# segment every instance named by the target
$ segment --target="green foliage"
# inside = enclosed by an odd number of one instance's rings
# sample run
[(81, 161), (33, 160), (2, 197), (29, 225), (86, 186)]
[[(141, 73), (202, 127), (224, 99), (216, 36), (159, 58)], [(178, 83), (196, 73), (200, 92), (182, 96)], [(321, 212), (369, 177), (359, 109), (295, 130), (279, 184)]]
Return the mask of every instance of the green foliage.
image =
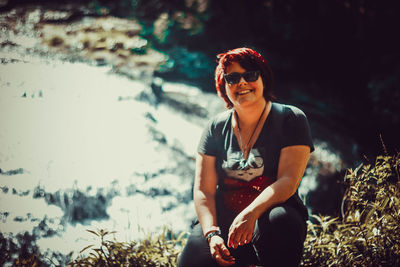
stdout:
[(309, 222), (302, 263), (303, 266), (400, 266), (400, 177), (399, 173), (400, 163), (400, 152), (395, 156), (378, 156), (375, 165), (361, 165), (353, 171), (349, 170), (345, 177), (347, 188), (342, 205), (342, 218), (335, 218), (312, 215), (318, 221), (315, 225)]
[(26, 231), (27, 232), (19, 233), (16, 235), (11, 234), (11, 235), (0, 233), (0, 266), (40, 266), (44, 267), (49, 266), (65, 266), (71, 259), (71, 255), (64, 255), (58, 252), (45, 251), (41, 251), (36, 243), (37, 238), (33, 235)]
[(96, 231), (86, 230), (100, 238), (100, 244), (97, 248), (93, 245), (88, 246), (81, 250), (81, 253), (90, 249), (89, 255), (79, 257), (69, 264), (69, 266), (148, 266), (152, 267), (169, 266), (176, 266), (178, 255), (185, 242), (183, 238), (185, 233), (181, 233), (176, 239), (171, 233), (165, 229), (159, 236), (148, 235), (145, 239), (140, 242), (120, 242), (116, 240), (107, 240), (106, 236), (116, 233), (102, 230)]
[(15, 266), (21, 267), (29, 266), (33, 267), (40, 266), (44, 263), (36, 256), (38, 255), (34, 254), (33, 254), (28, 257), (29, 258), (24, 258), (24, 259), (19, 257), (19, 258), (15, 260)]

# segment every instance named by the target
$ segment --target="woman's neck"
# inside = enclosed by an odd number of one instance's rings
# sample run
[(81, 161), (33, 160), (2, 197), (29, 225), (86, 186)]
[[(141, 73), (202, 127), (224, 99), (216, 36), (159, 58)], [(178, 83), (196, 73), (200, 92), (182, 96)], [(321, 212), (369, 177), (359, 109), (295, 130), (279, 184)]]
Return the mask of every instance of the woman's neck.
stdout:
[(264, 98), (262, 100), (247, 106), (243, 107), (242, 106), (238, 107), (234, 107), (240, 127), (243, 128), (247, 127), (252, 126), (257, 123), (265, 107), (265, 109), (264, 116), (268, 114), (270, 109), (271, 101), (267, 102)]

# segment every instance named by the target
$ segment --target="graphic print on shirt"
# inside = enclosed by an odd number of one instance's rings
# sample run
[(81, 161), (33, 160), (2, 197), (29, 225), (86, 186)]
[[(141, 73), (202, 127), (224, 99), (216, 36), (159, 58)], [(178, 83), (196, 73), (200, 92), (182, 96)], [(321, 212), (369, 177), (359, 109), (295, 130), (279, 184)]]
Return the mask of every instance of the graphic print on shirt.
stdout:
[(222, 168), (225, 172), (228, 177), (242, 180), (246, 181), (250, 181), (255, 178), (263, 175), (264, 169), (264, 164), (262, 156), (258, 148), (253, 148), (250, 152), (247, 160), (244, 159), (241, 151), (234, 152), (228, 153), (226, 162), (225, 159), (222, 164)]

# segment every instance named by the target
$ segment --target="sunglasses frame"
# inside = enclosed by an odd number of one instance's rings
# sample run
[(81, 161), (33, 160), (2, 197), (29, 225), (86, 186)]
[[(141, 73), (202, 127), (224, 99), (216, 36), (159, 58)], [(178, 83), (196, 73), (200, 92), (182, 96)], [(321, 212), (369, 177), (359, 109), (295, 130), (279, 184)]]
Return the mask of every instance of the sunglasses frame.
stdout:
[[(227, 83), (231, 85), (239, 83), (242, 77), (243, 77), (246, 82), (256, 82), (260, 75), (260, 71), (259, 70), (255, 70), (253, 71), (247, 71), (243, 73), (234, 72), (229, 74), (224, 74), (224, 78), (226, 82)], [(237, 81), (235, 82), (229, 82), (229, 76), (231, 76), (232, 75), (238, 75), (239, 77)], [(253, 74), (254, 73), (258, 74), (254, 80), (251, 79)]]

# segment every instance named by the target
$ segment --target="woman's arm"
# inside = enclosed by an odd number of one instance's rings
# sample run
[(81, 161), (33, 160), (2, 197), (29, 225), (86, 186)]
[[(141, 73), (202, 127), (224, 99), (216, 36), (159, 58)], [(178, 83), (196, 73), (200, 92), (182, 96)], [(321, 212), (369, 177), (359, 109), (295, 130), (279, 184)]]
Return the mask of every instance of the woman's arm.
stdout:
[[(193, 193), (195, 207), (198, 218), (203, 230), (204, 235), (216, 230), (219, 229), (217, 220), (215, 196), (218, 179), (215, 167), (216, 157), (198, 153), (196, 161), (196, 170)], [(215, 235), (209, 239), (210, 252), (213, 258), (222, 266), (229, 266), (235, 264), (235, 259), (231, 256), (229, 251), (226, 247), (222, 237)]]
[(277, 204), (282, 203), (289, 199), (296, 191), (304, 174), (305, 168), (306, 168), (310, 153), (310, 148), (307, 146), (297, 145), (283, 148), (281, 151), (278, 167), (277, 180), (263, 191), (247, 208), (251, 212), (255, 214), (257, 218), (269, 208)]
[(228, 239), (228, 246), (236, 248), (238, 245), (242, 245), (250, 242), (254, 229), (256, 220), (269, 208), (280, 203), (284, 202), (292, 196), (296, 191), (303, 175), (310, 155), (310, 147), (303, 145), (287, 146), (281, 150), (278, 167), (277, 180), (269, 186), (247, 207), (236, 217), (231, 226)]
[(217, 183), (218, 180), (215, 165), (216, 158), (213, 156), (204, 155), (199, 153), (196, 159), (196, 168), (194, 184), (193, 196), (196, 212), (204, 234), (205, 234), (214, 229), (217, 229), (218, 225), (216, 215), (216, 207), (215, 198)]

